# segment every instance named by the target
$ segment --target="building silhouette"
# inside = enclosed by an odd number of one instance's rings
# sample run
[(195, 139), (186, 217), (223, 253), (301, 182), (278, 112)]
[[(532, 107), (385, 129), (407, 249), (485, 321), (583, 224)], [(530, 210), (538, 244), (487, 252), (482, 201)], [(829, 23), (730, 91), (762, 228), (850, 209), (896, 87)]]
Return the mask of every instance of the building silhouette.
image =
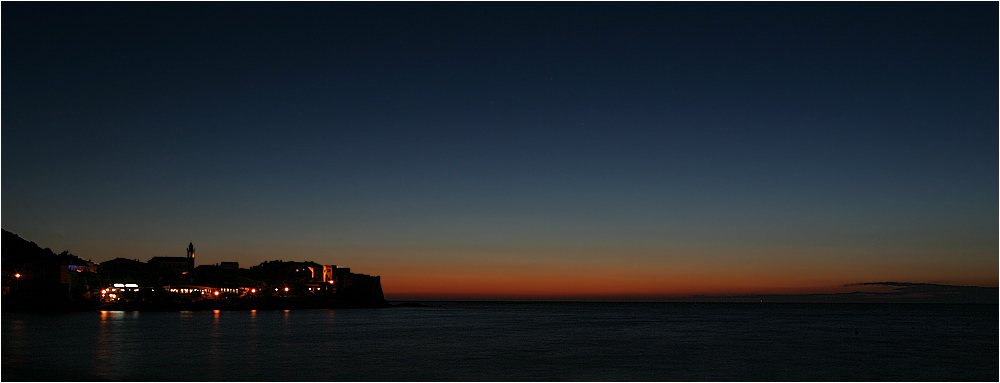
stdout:
[(195, 249), (192, 242), (188, 244), (186, 257), (154, 257), (147, 263), (160, 269), (176, 272), (184, 273), (193, 270), (195, 266)]
[[(97, 307), (123, 309), (185, 310), (224, 307), (235, 308), (321, 308), (344, 307), (387, 307), (379, 276), (352, 273), (351, 269), (312, 262), (267, 261), (243, 270), (236, 261), (194, 267), (195, 249), (190, 242), (183, 257), (153, 257), (147, 264), (135, 259), (117, 258), (96, 265), (66, 252), (57, 254), (4, 230), (3, 240), (4, 309), (31, 310), (80, 309)], [(78, 266), (71, 273), (68, 266)]]

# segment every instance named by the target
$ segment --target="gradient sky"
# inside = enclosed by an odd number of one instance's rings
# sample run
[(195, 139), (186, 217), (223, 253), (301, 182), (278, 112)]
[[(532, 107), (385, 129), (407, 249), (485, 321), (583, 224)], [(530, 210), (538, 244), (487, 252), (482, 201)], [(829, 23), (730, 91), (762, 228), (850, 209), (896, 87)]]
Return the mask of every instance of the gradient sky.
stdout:
[(237, 260), (243, 268), (276, 259), (334, 264), (381, 277), (386, 297), (666, 297), (678, 295), (842, 291), (843, 284), (882, 281), (998, 286), (998, 171), (998, 3), (317, 3), (2, 3), (2, 226), (27, 239), (98, 262), (120, 257), (184, 256), (188, 241), (196, 244), (198, 265)]

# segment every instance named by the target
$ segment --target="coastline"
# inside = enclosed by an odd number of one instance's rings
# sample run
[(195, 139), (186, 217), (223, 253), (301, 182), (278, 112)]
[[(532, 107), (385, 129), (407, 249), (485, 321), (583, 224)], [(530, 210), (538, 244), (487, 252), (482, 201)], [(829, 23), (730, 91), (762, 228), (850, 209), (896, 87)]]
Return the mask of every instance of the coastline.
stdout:
[(3, 308), (3, 312), (48, 312), (52, 313), (63, 312), (114, 311), (158, 311), (162, 312), (175, 311), (201, 311), (276, 310), (321, 309), (363, 309), (401, 307), (419, 307), (424, 305), (407, 303), (393, 304), (383, 300), (359, 300), (341, 301), (329, 299), (318, 299), (310, 297), (261, 297), (249, 299), (229, 299), (222, 301), (207, 299), (196, 301), (164, 301), (160, 302), (136, 301), (97, 304), (92, 302), (64, 302), (44, 304), (26, 304), (19, 302), (7, 302)]

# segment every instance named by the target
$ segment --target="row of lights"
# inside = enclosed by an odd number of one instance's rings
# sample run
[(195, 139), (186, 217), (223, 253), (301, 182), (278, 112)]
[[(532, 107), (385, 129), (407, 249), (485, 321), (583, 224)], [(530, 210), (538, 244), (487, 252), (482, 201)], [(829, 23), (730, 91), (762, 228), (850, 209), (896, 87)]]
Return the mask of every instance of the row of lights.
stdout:
[[(123, 284), (117, 283), (113, 284), (114, 288), (108, 289), (103, 289), (101, 292), (102, 296), (106, 294), (110, 291), (115, 292), (120, 291), (125, 292), (129, 290), (122, 287), (138, 287), (138, 284)], [(170, 292), (190, 293), (197, 292), (208, 292), (212, 290), (192, 289), (170, 289)], [(226, 288), (221, 289), (227, 292), (238, 292), (238, 289)], [(251, 288), (250, 291), (253, 295), (257, 293), (257, 288)], [(212, 292), (212, 295), (219, 296), (221, 292), (217, 290)], [(291, 288), (287, 287), (284, 287), (284, 292), (289, 292)], [(335, 284), (335, 280), (329, 280), (329, 284)], [(139, 288), (135, 288), (131, 291), (138, 292)], [(116, 294), (111, 294), (110, 297), (115, 298)], [(20, 278), (20, 274), (16, 274), (15, 277)], [(275, 291), (279, 291), (279, 289), (275, 287)], [(308, 289), (312, 291), (313, 287)]]

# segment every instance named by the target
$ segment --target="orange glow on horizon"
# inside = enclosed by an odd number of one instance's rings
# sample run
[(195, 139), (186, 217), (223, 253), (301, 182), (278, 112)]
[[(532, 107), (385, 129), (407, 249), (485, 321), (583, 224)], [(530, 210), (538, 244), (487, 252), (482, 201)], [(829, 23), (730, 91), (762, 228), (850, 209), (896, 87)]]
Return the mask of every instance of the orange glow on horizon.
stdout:
[(799, 284), (784, 286), (754, 280), (729, 280), (702, 278), (668, 279), (641, 279), (624, 276), (609, 276), (586, 278), (574, 278), (570, 276), (552, 276), (547, 279), (516, 278), (505, 276), (489, 276), (442, 278), (433, 281), (421, 280), (383, 278), (383, 290), (387, 297), (399, 296), (403, 297), (482, 298), (494, 297), (501, 298), (557, 298), (646, 297), (680, 297), (696, 295), (738, 295), (745, 294), (822, 292), (816, 290), (829, 290), (837, 284), (822, 286)]
[(584, 267), (543, 270), (519, 267), (482, 269), (474, 268), (451, 270), (390, 269), (381, 274), (384, 295), (389, 299), (664, 299), (700, 296), (723, 296), (769, 294), (818, 294), (845, 293), (858, 290), (858, 286), (844, 287), (850, 284), (869, 282), (894, 281), (979, 286), (995, 286), (997, 281), (956, 279), (943, 282), (929, 271), (903, 273), (898, 271), (875, 269), (852, 270), (844, 268), (807, 268), (796, 265), (780, 265), (768, 267), (735, 264), (709, 268), (679, 266), (672, 269), (646, 269), (638, 267), (611, 266), (602, 268)]

